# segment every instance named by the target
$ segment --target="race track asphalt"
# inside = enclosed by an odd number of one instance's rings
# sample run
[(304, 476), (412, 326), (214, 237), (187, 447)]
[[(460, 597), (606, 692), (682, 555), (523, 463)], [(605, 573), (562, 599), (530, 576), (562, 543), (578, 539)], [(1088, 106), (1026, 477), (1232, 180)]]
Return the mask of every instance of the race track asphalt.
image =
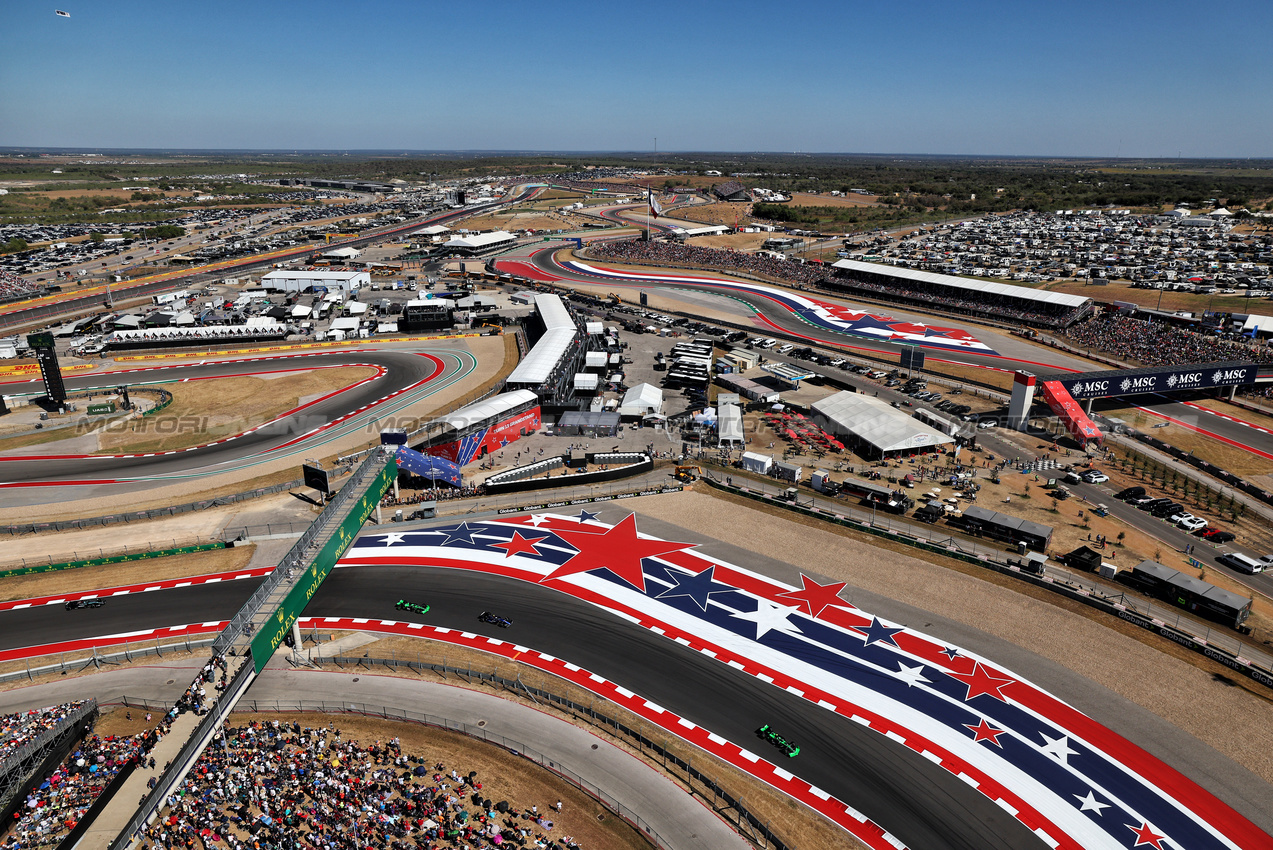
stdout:
[(371, 365), (383, 368), (383, 376), (338, 393), (237, 438), (166, 455), (123, 457), (60, 457), (51, 452), (32, 458), (36, 450), (0, 457), (0, 486), (36, 482), (115, 482), (203, 476), (236, 469), (286, 454), (311, 451), (315, 445), (353, 428), (366, 427), (376, 414), (372, 411), (343, 423), (340, 427), (296, 441), (313, 430), (426, 380), (436, 388), (461, 378), (471, 370), (476, 360), (464, 350), (430, 350), (431, 357), (403, 351), (369, 349), (361, 351), (335, 352), (305, 356), (273, 357), (217, 363), (166, 366), (135, 371), (66, 378), (70, 391), (109, 390), (121, 384), (162, 386), (166, 383), (265, 372), (333, 366)]
[[(854, 301), (825, 292), (816, 291), (803, 294), (818, 300), (848, 305), (871, 314), (889, 316), (902, 321), (922, 322), (963, 330), (991, 344), (998, 356), (963, 351), (931, 350), (927, 352), (928, 359), (962, 365), (1010, 371), (1023, 370), (1036, 374), (1058, 371), (1093, 371), (1092, 365), (1060, 351), (1036, 345), (1025, 340), (1004, 334), (988, 335), (983, 325), (906, 309)], [(1217, 437), (1231, 446), (1273, 456), (1273, 434), (1236, 421), (1202, 412), (1171, 397), (1156, 394), (1112, 399), (1103, 403), (1112, 415), (1130, 405), (1138, 406), (1152, 415), (1167, 417)], [(895, 357), (901, 352), (898, 345), (810, 325), (788, 310), (759, 295), (740, 290), (729, 290), (728, 299), (745, 302), (781, 331), (817, 344), (852, 351), (868, 351)], [(658, 282), (626, 283), (612, 279), (600, 279), (579, 273), (556, 262), (554, 256), (558, 246), (538, 249), (528, 258), (537, 268), (564, 281), (618, 289), (627, 288), (658, 289)], [(725, 298), (720, 289), (707, 284), (678, 281), (666, 285), (667, 289), (703, 293)], [(756, 334), (764, 334), (767, 326), (754, 322)], [(643, 274), (658, 275), (657, 268), (642, 269)], [(677, 274), (685, 274), (685, 270), (672, 270)]]

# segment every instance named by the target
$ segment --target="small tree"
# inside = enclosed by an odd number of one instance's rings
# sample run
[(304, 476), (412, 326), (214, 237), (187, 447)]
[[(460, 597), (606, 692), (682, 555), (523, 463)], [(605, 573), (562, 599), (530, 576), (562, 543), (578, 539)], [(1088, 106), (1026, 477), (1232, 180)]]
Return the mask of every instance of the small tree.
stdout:
[(1122, 546), (1126, 536), (1126, 532), (1120, 531), (1117, 536), (1118, 545)]
[(1051, 510), (1054, 514), (1058, 512), (1059, 500), (1054, 497), (1051, 500)]

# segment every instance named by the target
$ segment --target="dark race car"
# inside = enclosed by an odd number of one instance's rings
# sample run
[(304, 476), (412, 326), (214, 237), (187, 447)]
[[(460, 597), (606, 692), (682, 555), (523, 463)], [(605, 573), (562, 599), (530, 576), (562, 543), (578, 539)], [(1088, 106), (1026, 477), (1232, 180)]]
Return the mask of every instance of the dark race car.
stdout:
[(799, 747), (774, 731), (768, 723), (757, 729), (757, 736), (769, 742), (785, 753), (789, 757), (795, 757), (800, 751)]
[(99, 608), (105, 606), (105, 600), (99, 599), (83, 599), (67, 601), (64, 606), (66, 610), (72, 610), (84, 608)]
[(487, 611), (482, 611), (479, 615), (478, 619), (483, 622), (493, 624), (502, 628), (509, 628), (512, 624), (512, 620), (492, 613)]
[(430, 609), (429, 604), (419, 604), (400, 599), (395, 604), (396, 609), (418, 614), (426, 614)]

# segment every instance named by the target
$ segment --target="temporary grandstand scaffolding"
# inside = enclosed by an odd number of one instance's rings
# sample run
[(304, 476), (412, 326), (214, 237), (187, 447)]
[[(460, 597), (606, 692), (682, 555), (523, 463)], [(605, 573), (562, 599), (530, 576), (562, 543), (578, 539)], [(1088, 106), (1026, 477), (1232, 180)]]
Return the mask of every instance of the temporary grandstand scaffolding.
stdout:
[(84, 737), (97, 713), (97, 704), (95, 699), (87, 699), (79, 706), (71, 710), (58, 723), (6, 755), (0, 763), (0, 813), (9, 813), (18, 795), (25, 793), (32, 781), (38, 778), (45, 766), (54, 760), (60, 760), (70, 750), (73, 743)]

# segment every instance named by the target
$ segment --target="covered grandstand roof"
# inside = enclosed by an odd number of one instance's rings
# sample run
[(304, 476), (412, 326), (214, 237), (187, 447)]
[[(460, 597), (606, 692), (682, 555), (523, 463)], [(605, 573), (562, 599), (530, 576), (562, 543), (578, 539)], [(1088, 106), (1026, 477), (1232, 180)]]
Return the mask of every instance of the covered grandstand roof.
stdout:
[(457, 410), (434, 421), (446, 425), (458, 431), (463, 430), (475, 423), (515, 410), (523, 405), (537, 403), (538, 397), (534, 392), (527, 390), (518, 390), (500, 394)]
[(526, 356), (506, 379), (508, 384), (542, 385), (548, 380), (554, 369), (568, 350), (577, 333), (576, 325), (558, 295), (536, 294), (534, 299), (537, 312), (545, 326), (545, 332)]
[(929, 447), (955, 442), (952, 438), (920, 422), (904, 412), (877, 398), (845, 390), (813, 403), (810, 409), (826, 419), (830, 429), (838, 436), (851, 436), (866, 442), (881, 452), (899, 451)]
[(1078, 308), (1091, 301), (1087, 297), (1054, 292), (1040, 291), (1031, 288), (898, 267), (844, 259), (836, 262), (831, 267), (849, 271), (883, 275), (931, 285), (945, 286), (987, 294), (997, 295), (1056, 306)]
[(515, 241), (516, 237), (510, 233), (502, 230), (485, 233), (454, 237), (445, 243), (445, 247), (473, 250), (478, 250), (509, 242)]

